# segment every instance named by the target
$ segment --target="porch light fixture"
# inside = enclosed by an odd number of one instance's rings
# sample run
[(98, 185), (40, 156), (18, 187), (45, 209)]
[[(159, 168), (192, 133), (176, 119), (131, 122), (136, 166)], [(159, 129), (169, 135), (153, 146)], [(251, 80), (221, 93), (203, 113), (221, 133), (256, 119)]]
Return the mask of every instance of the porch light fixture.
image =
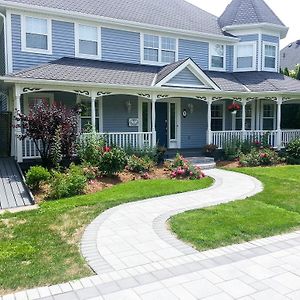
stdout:
[(132, 108), (132, 104), (130, 100), (129, 99), (126, 103), (126, 105), (128, 113), (131, 113)]
[(191, 114), (194, 112), (194, 106), (191, 102), (190, 104), (189, 102), (188, 107)]

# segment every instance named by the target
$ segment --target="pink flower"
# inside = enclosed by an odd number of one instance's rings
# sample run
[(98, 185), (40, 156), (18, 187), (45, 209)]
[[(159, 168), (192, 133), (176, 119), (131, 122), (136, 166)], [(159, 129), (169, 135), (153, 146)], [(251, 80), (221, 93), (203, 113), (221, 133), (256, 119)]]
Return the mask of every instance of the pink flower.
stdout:
[(104, 146), (103, 149), (104, 152), (110, 152), (111, 148), (107, 146)]

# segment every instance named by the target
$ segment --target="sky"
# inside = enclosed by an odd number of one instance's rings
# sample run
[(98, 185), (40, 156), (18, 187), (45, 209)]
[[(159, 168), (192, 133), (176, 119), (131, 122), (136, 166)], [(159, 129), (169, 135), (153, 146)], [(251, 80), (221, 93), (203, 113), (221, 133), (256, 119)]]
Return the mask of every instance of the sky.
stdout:
[[(300, 6), (300, 0), (264, 0), (272, 9), (286, 26), (289, 27), (289, 31), (287, 37), (281, 41), (281, 48), (285, 47), (290, 43), (300, 39), (300, 20), (299, 16)], [(219, 17), (225, 9), (227, 5), (232, 1), (230, 0), (186, 0), (189, 2)]]

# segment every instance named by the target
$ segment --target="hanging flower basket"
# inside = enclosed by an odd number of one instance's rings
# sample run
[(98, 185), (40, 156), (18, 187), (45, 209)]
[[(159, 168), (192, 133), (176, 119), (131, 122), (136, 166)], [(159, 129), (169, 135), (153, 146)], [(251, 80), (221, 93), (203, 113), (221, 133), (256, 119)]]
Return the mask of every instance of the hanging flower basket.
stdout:
[(241, 108), (242, 107), (238, 104), (234, 102), (233, 104), (232, 102), (232, 104), (228, 106), (228, 112), (229, 110), (232, 114), (236, 114), (238, 110), (239, 111)]

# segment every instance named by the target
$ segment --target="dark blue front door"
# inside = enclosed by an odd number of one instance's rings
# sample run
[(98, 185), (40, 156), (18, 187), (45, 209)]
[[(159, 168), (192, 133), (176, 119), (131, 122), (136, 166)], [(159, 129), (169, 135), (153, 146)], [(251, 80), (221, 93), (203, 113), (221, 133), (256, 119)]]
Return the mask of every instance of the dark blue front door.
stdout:
[(163, 146), (167, 147), (168, 146), (167, 139), (167, 134), (168, 128), (167, 129), (168, 120), (168, 116), (167, 118), (168, 112), (168, 110), (167, 103), (156, 103), (156, 126), (157, 138), (157, 142), (159, 146)]

